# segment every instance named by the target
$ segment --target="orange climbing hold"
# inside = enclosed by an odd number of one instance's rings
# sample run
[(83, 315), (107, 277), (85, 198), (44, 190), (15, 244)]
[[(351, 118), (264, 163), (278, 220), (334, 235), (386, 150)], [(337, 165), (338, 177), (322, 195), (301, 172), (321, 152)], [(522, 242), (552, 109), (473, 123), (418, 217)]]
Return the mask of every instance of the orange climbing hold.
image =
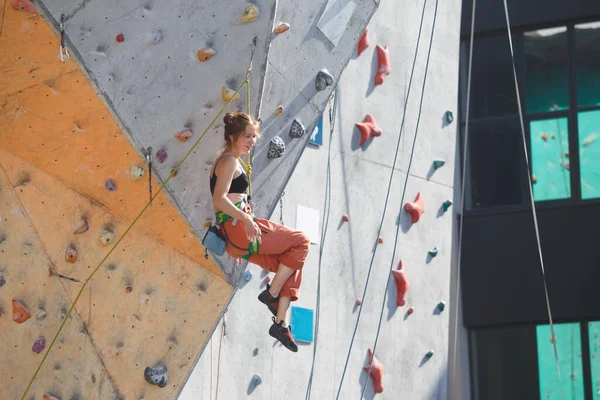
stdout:
[(65, 260), (70, 263), (72, 264), (76, 262), (78, 257), (78, 255), (77, 250), (70, 246), (66, 249), (65, 256)]
[(384, 81), (384, 77), (390, 74), (391, 70), (389, 58), (389, 53), (388, 46), (382, 47), (378, 44), (376, 47), (378, 58), (378, 68), (377, 72), (375, 76), (375, 85), (381, 85)]
[(12, 302), (13, 311), (13, 315), (12, 317), (13, 321), (18, 323), (20, 324), (28, 320), (31, 316), (31, 315), (28, 310), (24, 304), (17, 300), (13, 299)]
[[(371, 349), (368, 350), (369, 360), (367, 364), (363, 369), (368, 372), (370, 367), (371, 370), (370, 375), (372, 379), (375, 393), (382, 393), (384, 389), (383, 384), (383, 379), (384, 367), (382, 363), (374, 356)], [(373, 367), (371, 368), (371, 362)]]
[(396, 304), (398, 308), (405, 305), (406, 294), (410, 286), (408, 279), (404, 270), (402, 261), (400, 261), (396, 270), (392, 271), (396, 285), (397, 289), (397, 293)]
[(357, 50), (357, 56), (361, 56), (360, 55), (369, 45), (368, 30), (368, 26), (363, 33), (358, 43)]
[(276, 27), (275, 26), (274, 33), (277, 34), (281, 34), (289, 30), (290, 26), (289, 23), (283, 22)]
[(415, 223), (419, 221), (420, 217), (424, 212), (424, 202), (419, 191), (413, 203), (407, 202), (403, 208), (411, 215), (412, 223)]
[(34, 4), (29, 0), (11, 0), (11, 7), (16, 10), (18, 11), (22, 11), (32, 13), (36, 13), (37, 11)]
[(182, 142), (186, 142), (188, 139), (192, 137), (193, 131), (189, 128), (175, 134), (175, 138), (176, 138)]
[(378, 126), (374, 118), (371, 114), (367, 114), (364, 119), (362, 123), (358, 123), (354, 124), (358, 127), (361, 136), (360, 143), (361, 146), (368, 140), (372, 137), (376, 137), (381, 136), (382, 130)]
[(197, 55), (200, 62), (204, 62), (216, 55), (216, 51), (212, 48), (208, 47), (197, 52)]

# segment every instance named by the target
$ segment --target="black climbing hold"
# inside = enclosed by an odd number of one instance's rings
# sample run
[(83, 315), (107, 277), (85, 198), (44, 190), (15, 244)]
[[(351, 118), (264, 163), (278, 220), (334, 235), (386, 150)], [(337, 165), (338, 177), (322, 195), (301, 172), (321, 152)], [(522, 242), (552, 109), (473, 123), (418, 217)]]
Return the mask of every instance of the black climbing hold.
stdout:
[(292, 123), (291, 128), (289, 134), (292, 138), (299, 138), (303, 136), (305, 132), (305, 128), (301, 122), (301, 121), (296, 118), (295, 118)]
[(116, 190), (116, 185), (112, 179), (108, 179), (105, 184), (105, 188), (109, 191), (111, 192)]
[(269, 158), (277, 158), (281, 157), (284, 153), (285, 149), (285, 144), (282, 138), (278, 136), (276, 136), (271, 139), (269, 146), (268, 155)]
[(323, 69), (318, 72), (318, 73), (316, 77), (315, 84), (317, 91), (322, 91), (332, 84), (334, 79), (332, 75), (329, 73), (327, 69)]
[(161, 388), (166, 386), (168, 382), (167, 367), (161, 364), (154, 367), (146, 367), (144, 373), (144, 377), (147, 382), (154, 385), (161, 387)]

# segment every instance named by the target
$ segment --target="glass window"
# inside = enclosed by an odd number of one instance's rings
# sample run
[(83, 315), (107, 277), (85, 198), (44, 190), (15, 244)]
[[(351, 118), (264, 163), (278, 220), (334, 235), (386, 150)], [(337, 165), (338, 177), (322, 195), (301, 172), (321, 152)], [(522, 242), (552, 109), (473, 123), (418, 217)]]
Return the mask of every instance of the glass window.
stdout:
[(600, 71), (600, 22), (590, 23), (575, 25), (575, 57), (577, 89), (577, 100), (580, 107), (600, 105), (600, 74), (597, 72)]
[(600, 332), (600, 322), (596, 321), (594, 322), (589, 322), (588, 326), (590, 353), (590, 363), (592, 386), (592, 391), (598, 395), (600, 395)]
[(519, 119), (517, 117), (498, 120), (489, 120), (470, 123), (469, 142), (469, 161), (470, 180), (469, 184), (470, 190), (471, 209), (524, 204), (524, 195), (522, 189), (522, 183), (525, 176), (525, 164), (522, 150), (523, 146)]
[[(580, 327), (579, 323), (566, 323), (564, 324), (554, 324), (558, 357), (562, 380), (565, 400), (584, 400), (584, 384)], [(561, 400), (561, 389), (557, 370), (551, 331), (549, 325), (540, 325), (536, 327), (538, 358), (538, 366), (540, 399), (549, 400)]]
[(518, 113), (510, 49), (507, 35), (499, 35), (501, 36), (477, 38), (474, 42), (473, 57), (471, 95), (471, 118), (475, 119), (489, 117), (514, 115)]
[(543, 29), (524, 33), (524, 48), (526, 68), (526, 108), (529, 113), (537, 113), (569, 109), (569, 83), (567, 37), (567, 27), (557, 27), (548, 29)]
[(532, 177), (534, 197), (535, 201), (555, 200), (568, 198), (571, 196), (568, 133), (568, 125), (567, 118), (550, 119), (533, 121), (530, 124), (530, 140)]
[(580, 165), (580, 178), (582, 199), (600, 198), (600, 110), (581, 112), (578, 115), (578, 137)]

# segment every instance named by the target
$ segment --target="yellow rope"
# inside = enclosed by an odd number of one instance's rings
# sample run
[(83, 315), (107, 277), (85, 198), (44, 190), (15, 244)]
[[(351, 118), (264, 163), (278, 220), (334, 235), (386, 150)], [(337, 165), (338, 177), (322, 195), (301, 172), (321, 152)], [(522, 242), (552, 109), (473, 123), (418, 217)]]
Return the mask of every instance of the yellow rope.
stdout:
[[(47, 357), (54, 345), (58, 337), (76, 304), (87, 285), (99, 269), (113, 252), (127, 234), (133, 227), (150, 205), (152, 200), (150, 200), (144, 207), (119, 239), (95, 268), (79, 291), (75, 299), (63, 320), (58, 330), (43, 357), (40, 363), (21, 398), (21, 400), (24, 400)], [(160, 187), (154, 197), (160, 193), (170, 180), (178, 171), (180, 167), (198, 144), (204, 137), (225, 109), (237, 95), (244, 85), (249, 85), (249, 81), (247, 78), (240, 86), (229, 100), (214, 118), (202, 134), (182, 159), (173, 170), (169, 176)]]
[[(252, 197), (251, 172), (252, 174), (251, 158), (251, 154), (249, 153), (247, 157), (248, 161), (247, 163), (243, 161), (243, 160), (240, 156), (239, 160), (242, 164), (245, 167), (248, 178), (249, 185), (248, 186), (249, 191), (248, 192), (250, 197)], [(250, 89), (250, 85), (248, 82), (247, 89), (247, 113), (249, 116), (251, 112), (250, 107), (250, 98), (251, 94)]]

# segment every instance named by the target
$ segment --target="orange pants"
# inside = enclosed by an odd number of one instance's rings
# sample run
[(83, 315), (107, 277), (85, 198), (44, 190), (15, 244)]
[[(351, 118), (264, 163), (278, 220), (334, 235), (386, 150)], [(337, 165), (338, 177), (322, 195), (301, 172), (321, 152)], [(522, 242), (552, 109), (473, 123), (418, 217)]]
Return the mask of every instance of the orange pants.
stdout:
[[(292, 301), (297, 301), (302, 278), (302, 270), (310, 245), (309, 237), (301, 231), (291, 229), (287, 227), (265, 219), (256, 218), (255, 221), (262, 232), (258, 253), (254, 253), (248, 258), (249, 262), (256, 264), (269, 271), (277, 273), (280, 263), (296, 271), (284, 284), (280, 292), (280, 297), (290, 296)], [(221, 225), (221, 229), (224, 230), (228, 239), (226, 251), (231, 257), (240, 258), (248, 254), (249, 241), (246, 235), (243, 222), (237, 221), (235, 227), (231, 218)], [(252, 215), (250, 205), (245, 205), (243, 211), (248, 214)]]

